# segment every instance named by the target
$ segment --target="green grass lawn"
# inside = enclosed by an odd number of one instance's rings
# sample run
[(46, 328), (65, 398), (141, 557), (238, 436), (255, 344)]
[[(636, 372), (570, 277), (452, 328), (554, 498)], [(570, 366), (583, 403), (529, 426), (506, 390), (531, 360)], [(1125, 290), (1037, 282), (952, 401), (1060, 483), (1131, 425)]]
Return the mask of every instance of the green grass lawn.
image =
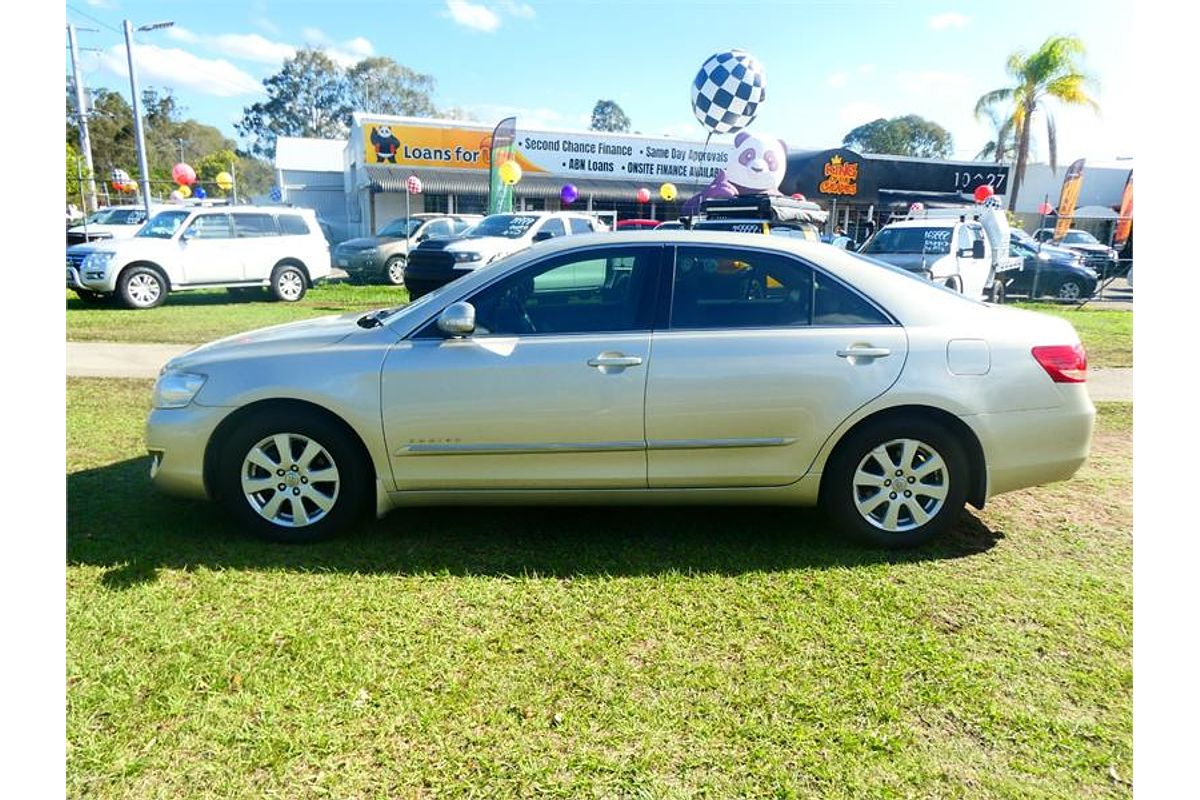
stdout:
[(402, 288), (379, 285), (352, 285), (345, 283), (330, 283), (315, 286), (297, 303), (274, 302), (266, 292), (249, 297), (232, 295), (227, 290), (206, 290), (182, 292), (169, 295), (162, 307), (146, 310), (130, 310), (111, 304), (97, 306), (83, 303), (71, 291), (67, 290), (67, 339), (73, 341), (145, 342), (197, 344), (256, 328), (320, 316), (399, 305), (408, 302), (408, 292)]
[(67, 795), (95, 797), (822, 797), (1096, 798), (1129, 796), (1132, 766), (1131, 405), (1102, 405), (1091, 461), (1074, 481), (996, 498), (984, 512), (967, 514), (948, 541), (898, 555), (846, 545), (816, 512), (793, 509), (434, 509), (398, 511), (344, 539), (308, 547), (277, 547), (246, 538), (209, 505), (160, 496), (149, 487), (141, 433), (150, 390), (149, 381), (68, 380)]
[[(382, 286), (358, 286), (333, 282), (313, 288), (299, 303), (275, 303), (265, 295), (251, 299), (233, 296), (223, 290), (188, 292), (170, 295), (163, 306), (149, 310), (128, 310), (113, 306), (96, 307), (84, 304), (67, 291), (67, 339), (74, 341), (150, 342), (187, 344), (204, 342), (260, 327), (329, 314), (368, 310), (408, 302), (406, 290)], [(1132, 367), (1132, 311), (1083, 309), (1049, 303), (1020, 303), (1020, 307), (1060, 316), (1074, 325), (1088, 351), (1090, 367)]]
[(1019, 307), (1053, 315), (1067, 320), (1075, 327), (1088, 354), (1089, 366), (1106, 368), (1133, 367), (1133, 311), (1101, 309), (1040, 302), (1014, 304)]

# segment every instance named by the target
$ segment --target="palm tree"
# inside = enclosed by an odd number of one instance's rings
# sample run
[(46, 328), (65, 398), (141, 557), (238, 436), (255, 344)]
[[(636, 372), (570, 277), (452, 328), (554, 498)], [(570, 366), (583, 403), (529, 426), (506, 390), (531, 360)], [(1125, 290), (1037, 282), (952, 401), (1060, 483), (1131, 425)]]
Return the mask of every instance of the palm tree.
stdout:
[[(1009, 211), (1014, 209), (1030, 150), (1030, 138), (1034, 114), (1041, 112), (1046, 120), (1049, 158), (1052, 171), (1057, 169), (1057, 148), (1055, 124), (1048, 102), (1054, 100), (1065, 105), (1087, 106), (1098, 112), (1100, 107), (1086, 92), (1097, 85), (1095, 79), (1083, 72), (1076, 60), (1085, 54), (1084, 44), (1077, 38), (1070, 36), (1049, 37), (1031, 56), (1019, 51), (1010, 55), (1005, 69), (1016, 85), (991, 91), (979, 98), (974, 111), (977, 119), (1000, 106), (1003, 117), (1011, 126), (1016, 145), (1016, 165), (1009, 196)], [(1003, 145), (1003, 136), (996, 140)]]
[(992, 160), (998, 164), (1011, 159), (1015, 149), (1011, 116), (1001, 118), (994, 109), (988, 108), (983, 111), (989, 119), (994, 131), (994, 139), (986, 143), (980, 151), (974, 156), (974, 160)]

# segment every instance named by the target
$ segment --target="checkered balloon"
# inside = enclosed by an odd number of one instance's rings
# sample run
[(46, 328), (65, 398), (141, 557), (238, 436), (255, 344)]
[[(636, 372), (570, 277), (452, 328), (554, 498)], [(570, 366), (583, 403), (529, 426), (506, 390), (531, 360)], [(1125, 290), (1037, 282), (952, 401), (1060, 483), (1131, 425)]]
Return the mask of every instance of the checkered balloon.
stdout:
[(691, 88), (691, 101), (694, 113), (703, 125), (714, 133), (734, 133), (748, 126), (756, 117), (759, 106), (765, 99), (766, 76), (763, 67), (750, 53), (737, 49), (712, 55), (697, 73)]
[(418, 177), (414, 176), (409, 176), (406, 183), (407, 190), (409, 194), (419, 194), (423, 191), (422, 183)]
[(924, 213), (925, 209), (924, 205), (919, 202), (913, 202), (909, 208), (909, 215), (915, 215)]
[(985, 199), (982, 205), (987, 208), (1000, 209), (1004, 206), (999, 197), (992, 195)]

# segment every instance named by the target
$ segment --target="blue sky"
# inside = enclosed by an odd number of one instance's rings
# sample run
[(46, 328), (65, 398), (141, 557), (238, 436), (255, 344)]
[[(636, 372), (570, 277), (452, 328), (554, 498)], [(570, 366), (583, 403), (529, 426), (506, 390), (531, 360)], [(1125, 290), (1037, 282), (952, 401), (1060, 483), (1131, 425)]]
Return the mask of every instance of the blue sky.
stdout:
[[(514, 0), (269, 1), (68, 0), (67, 20), (100, 32), (80, 34), (81, 45), (101, 50), (82, 54), (86, 83), (129, 93), (121, 21), (128, 17), (136, 26), (169, 18), (174, 28), (138, 34), (138, 75), (142, 86), (171, 87), (189, 115), (231, 134), (243, 108), (261, 98), (261, 84), (298, 46), (319, 45), (348, 65), (365, 55), (384, 55), (437, 78), (436, 104), (464, 107), (485, 123), (515, 112), (522, 126), (572, 130), (586, 128), (592, 107), (598, 98), (616, 99), (641, 133), (702, 140), (704, 132), (689, 108), (689, 83), (710, 53), (738, 46), (753, 53), (766, 67), (769, 93), (752, 130), (777, 134), (795, 149), (836, 146), (850, 128), (876, 118), (915, 113), (941, 124), (954, 134), (956, 157), (971, 158), (990, 137), (989, 127), (972, 119), (973, 103), (984, 91), (1007, 84), (1003, 64), (1013, 50), (1032, 50), (1050, 34), (1067, 33), (1081, 37), (1089, 49), (1085, 67), (1101, 82), (1095, 93), (1104, 113), (1058, 110), (1059, 162), (1134, 155), (1133, 49), (1128, 40), (1127, 5), (1104, 2), (786, 2), (605, 2)], [(1044, 143), (1035, 153), (1046, 159)]]

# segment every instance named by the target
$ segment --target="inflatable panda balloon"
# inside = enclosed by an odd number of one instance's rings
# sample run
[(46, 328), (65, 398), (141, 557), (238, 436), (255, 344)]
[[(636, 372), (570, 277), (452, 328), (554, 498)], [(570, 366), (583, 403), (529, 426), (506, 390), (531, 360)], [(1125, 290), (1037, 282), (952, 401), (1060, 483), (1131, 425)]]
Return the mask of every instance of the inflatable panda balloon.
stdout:
[(778, 188), (783, 179), (787, 164), (786, 144), (780, 139), (768, 135), (758, 136), (743, 132), (737, 134), (734, 140), (734, 151), (732, 161), (723, 169), (718, 170), (712, 182), (701, 191), (689, 199), (680, 212), (685, 215), (694, 215), (699, 211), (703, 200), (761, 194), (779, 194)]

